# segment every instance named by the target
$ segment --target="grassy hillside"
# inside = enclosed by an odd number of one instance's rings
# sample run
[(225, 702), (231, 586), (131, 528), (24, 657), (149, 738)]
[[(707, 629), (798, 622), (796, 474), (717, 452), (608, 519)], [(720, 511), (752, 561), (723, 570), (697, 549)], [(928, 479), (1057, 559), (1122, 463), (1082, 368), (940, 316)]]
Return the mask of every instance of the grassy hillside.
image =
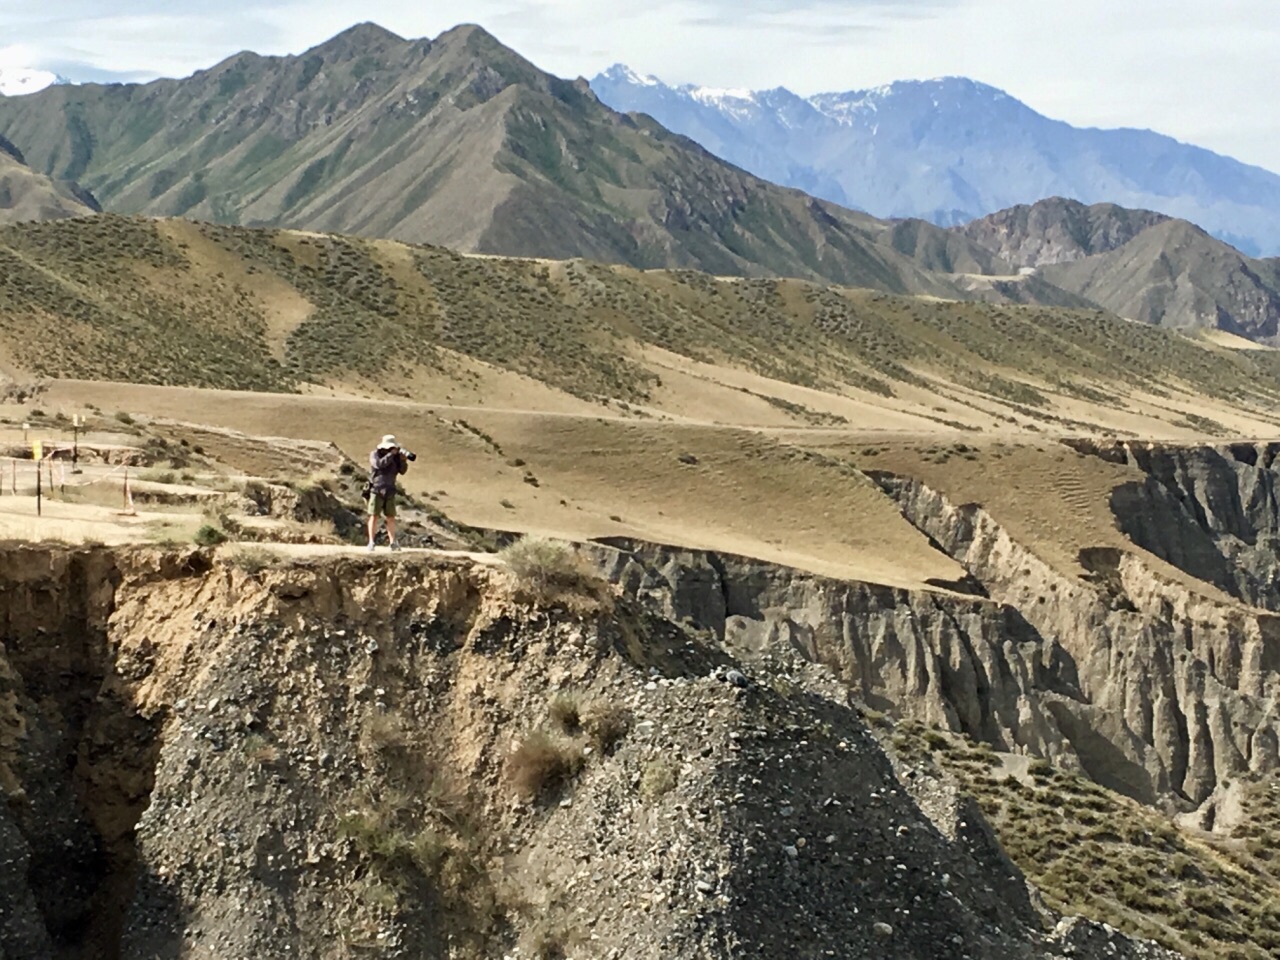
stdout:
[[(187, 78), (136, 85), (59, 85), (22, 98), (0, 98), (0, 137), (15, 143), (35, 171), (55, 180), (78, 181), (116, 213), (187, 217), (229, 225), (284, 227), (435, 244), (466, 252), (621, 263), (639, 268), (689, 268), (723, 276), (781, 276), (952, 299), (1104, 309), (1165, 327), (1216, 327), (1269, 342), (1280, 328), (1280, 280), (1273, 265), (1251, 260), (1181, 221), (1104, 204), (1089, 208), (1060, 198), (1011, 209), (950, 232), (919, 221), (884, 222), (757, 179), (641, 115), (620, 115), (599, 102), (586, 84), (551, 77), (476, 26), (457, 27), (434, 40), (408, 40), (366, 23), (298, 56), (269, 58), (245, 52)], [(65, 215), (61, 209), (27, 202), (28, 215)], [(1039, 268), (1035, 276), (1015, 276), (1019, 267)]]
[(1275, 863), (1276, 815), (1280, 810), (1280, 782), (1271, 774), (1235, 784), (1236, 823), (1214, 834), (1180, 827), (1159, 812), (1113, 793), (1079, 774), (1056, 769), (1042, 760), (1000, 756), (985, 745), (945, 735), (911, 720), (898, 725), (888, 737), (902, 757), (950, 772), (971, 792), (994, 827), (1004, 848), (1053, 909), (1106, 922), (1130, 934), (1155, 940), (1195, 960), (1264, 960), (1280, 952), (1280, 876)]
[[(42, 376), (281, 391), (312, 384), (356, 383), (383, 390), (406, 390), (418, 373), (452, 371), (463, 357), (535, 379), (576, 397), (645, 403), (666, 387), (651, 351), (706, 365), (738, 369), (827, 398), (850, 392), (892, 400), (920, 391), (966, 403), (987, 397), (986, 417), (1068, 424), (1054, 404), (1075, 402), (1120, 410), (1131, 393), (1168, 397), (1174, 388), (1230, 404), (1269, 408), (1280, 393), (1280, 365), (1273, 350), (1234, 351), (1091, 311), (954, 302), (816, 285), (798, 280), (726, 280), (691, 271), (646, 272), (579, 261), (558, 263), (461, 255), (445, 249), (313, 234), (103, 216), (0, 229), (0, 336), (18, 368)], [(58, 328), (58, 337), (32, 338), (32, 325)]]

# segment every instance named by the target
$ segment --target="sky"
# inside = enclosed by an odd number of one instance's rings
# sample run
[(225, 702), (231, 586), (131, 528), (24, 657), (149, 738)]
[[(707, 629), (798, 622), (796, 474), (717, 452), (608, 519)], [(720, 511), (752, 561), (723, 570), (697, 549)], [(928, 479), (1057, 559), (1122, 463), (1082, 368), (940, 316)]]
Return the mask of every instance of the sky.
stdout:
[(75, 80), (148, 79), (158, 76), (184, 76), (246, 48), (264, 54), (299, 53), (359, 21), (371, 20), (406, 37), (432, 37), (462, 22), (476, 22), (541, 67), (564, 77), (591, 76), (617, 61), (670, 82), (757, 89), (784, 86), (800, 94), (868, 88), (896, 80), (961, 75), (1001, 88), (1043, 114), (1081, 126), (1149, 128), (1280, 173), (1280, 114), (1273, 101), (1280, 84), (1280, 23), (1274, 0), (738, 0), (304, 0), (114, 0), (109, 5), (97, 0), (0, 0), (0, 69), (10, 66), (51, 69)]

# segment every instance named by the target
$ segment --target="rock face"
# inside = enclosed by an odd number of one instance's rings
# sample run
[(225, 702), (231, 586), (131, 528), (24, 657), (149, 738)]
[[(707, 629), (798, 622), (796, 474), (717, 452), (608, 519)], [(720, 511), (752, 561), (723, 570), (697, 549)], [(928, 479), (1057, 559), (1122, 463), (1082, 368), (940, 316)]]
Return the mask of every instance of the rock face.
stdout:
[(954, 229), (981, 246), (994, 252), (1016, 268), (1030, 268), (1073, 261), (1120, 248), (1146, 229), (1170, 219), (1164, 215), (1145, 210), (1129, 210), (1110, 203), (1101, 203), (1087, 206), (1077, 201), (1056, 197), (1029, 204), (1021, 204), (976, 220)]
[[(1204, 806), (1232, 776), (1270, 771), (1280, 763), (1280, 721), (1276, 708), (1280, 679), (1280, 618), (1159, 573), (1141, 554), (1109, 547), (1082, 551), (1079, 577), (1057, 571), (1011, 537), (985, 510), (973, 505), (957, 505), (915, 480), (883, 475), (874, 477), (930, 541), (965, 566), (985, 598), (909, 591), (825, 579), (743, 559), (619, 543), (624, 552), (600, 558), (610, 576), (676, 621), (686, 619), (715, 633), (735, 655), (752, 658), (788, 649), (831, 668), (862, 700), (879, 709), (937, 723), (1003, 750), (1048, 758), (1145, 803), (1167, 802), (1184, 810)], [(1107, 451), (1108, 457), (1138, 456), (1154, 475), (1147, 484), (1116, 490), (1116, 502), (1142, 507), (1121, 510), (1143, 546), (1189, 572), (1263, 606), (1277, 515), (1270, 447), (1235, 451)]]
[[(466, 560), (333, 558), (253, 570), (200, 551), (16, 549), (0, 555), (0, 782), (8, 802), (0, 808), (0, 955), (8, 959), (157, 956), (718, 958), (779, 956), (1036, 958), (1172, 957), (1101, 926), (1043, 915), (976, 810), (946, 783), (895, 769), (829, 672), (797, 657), (789, 689), (733, 649), (756, 642), (745, 636), (729, 644), (596, 591), (573, 595), (554, 607), (532, 607), (504, 572)], [(523, 794), (531, 757), (549, 754), (574, 760)], [(704, 618), (736, 608), (740, 597), (684, 591)], [(615, 552), (618, 568), (634, 572), (639, 562)]]
[(1280, 444), (1238, 444), (1216, 447), (1172, 448), (1146, 444), (1117, 444), (1110, 449), (1111, 459), (1137, 464), (1149, 476), (1145, 482), (1125, 485), (1114, 491), (1111, 504), (1119, 527), (1134, 543), (1171, 564), (1253, 606), (1280, 612), (1280, 472), (1276, 464)]

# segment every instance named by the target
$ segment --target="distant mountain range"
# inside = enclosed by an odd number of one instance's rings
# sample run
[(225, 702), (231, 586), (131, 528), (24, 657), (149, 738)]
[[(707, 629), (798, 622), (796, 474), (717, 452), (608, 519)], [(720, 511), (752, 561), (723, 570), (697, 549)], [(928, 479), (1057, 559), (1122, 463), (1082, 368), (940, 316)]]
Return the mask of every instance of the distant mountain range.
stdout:
[[(75, 216), (102, 206), (115, 213), (174, 216), (238, 225), (283, 227), (434, 244), (467, 252), (622, 263), (639, 268), (692, 268), (719, 275), (780, 276), (940, 298), (1098, 309), (1169, 327), (1217, 327), (1269, 342), (1280, 339), (1280, 281), (1274, 261), (1252, 259), (1187, 222), (1152, 212), (1052, 198), (948, 229), (922, 219), (883, 220), (759, 179), (641, 114), (622, 115), (600, 102), (585, 81), (567, 81), (544, 73), (476, 26), (457, 27), (434, 40), (405, 40), (373, 24), (362, 24), (298, 56), (267, 57), (245, 52), (185, 79), (126, 85), (54, 85), (30, 95), (0, 98), (0, 168), (9, 170), (10, 220)], [(847, 98), (817, 108), (791, 97), (805, 109), (778, 113), (794, 125), (870, 109)]]
[(963, 78), (899, 82), (872, 89), (802, 98), (781, 87), (769, 91), (721, 90), (690, 85), (673, 87), (618, 64), (590, 81), (599, 98), (617, 110), (646, 113), (671, 130), (690, 137), (714, 153), (762, 177), (880, 217), (918, 217), (949, 227), (1019, 204), (1059, 195), (1089, 203), (1109, 202), (1189, 220), (1251, 255), (1280, 253), (1280, 176), (1146, 130), (1081, 129), (1046, 117), (998, 89)]

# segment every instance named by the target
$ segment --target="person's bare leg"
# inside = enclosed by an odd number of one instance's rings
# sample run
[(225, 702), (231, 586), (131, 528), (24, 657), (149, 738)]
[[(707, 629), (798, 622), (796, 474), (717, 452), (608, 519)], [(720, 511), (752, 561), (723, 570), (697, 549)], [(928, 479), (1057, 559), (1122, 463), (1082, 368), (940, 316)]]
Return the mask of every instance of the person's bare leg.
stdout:
[(374, 514), (369, 514), (367, 520), (367, 525), (368, 543), (371, 547), (375, 543), (377, 528), (377, 516)]
[(396, 544), (396, 522), (395, 518), (391, 516), (386, 516), (385, 522), (389, 540), (392, 545)]

